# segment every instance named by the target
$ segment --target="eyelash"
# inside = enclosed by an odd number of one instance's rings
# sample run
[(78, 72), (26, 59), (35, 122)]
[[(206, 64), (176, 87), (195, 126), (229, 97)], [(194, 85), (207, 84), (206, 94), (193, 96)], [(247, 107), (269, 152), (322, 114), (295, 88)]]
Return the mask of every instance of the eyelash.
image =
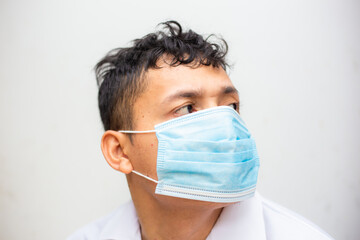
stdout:
[(193, 106), (195, 105), (193, 104), (188, 104), (186, 105), (185, 105), (175, 110), (175, 114), (179, 114), (179, 113), (182, 109), (186, 109), (185, 108), (190, 106), (191, 107), (193, 108), (191, 109), (192, 111), (194, 107)]
[[(191, 107), (191, 111), (190, 109), (187, 109), (189, 112), (190, 113), (194, 112), (194, 104), (189, 104), (185, 105), (175, 110), (175, 114), (179, 114), (179, 112), (183, 109), (190, 107)], [(237, 103), (232, 103), (227, 106), (230, 106), (234, 108), (234, 110), (239, 111), (239, 103), (235, 102)], [(195, 111), (196, 113), (196, 110)]]

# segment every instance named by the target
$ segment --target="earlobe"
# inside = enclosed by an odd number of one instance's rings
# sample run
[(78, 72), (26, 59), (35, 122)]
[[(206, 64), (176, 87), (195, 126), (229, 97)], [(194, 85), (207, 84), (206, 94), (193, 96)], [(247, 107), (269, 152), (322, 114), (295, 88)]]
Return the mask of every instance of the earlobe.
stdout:
[(125, 152), (125, 147), (128, 142), (128, 138), (125, 134), (110, 130), (107, 130), (103, 135), (101, 142), (101, 148), (104, 156), (109, 165), (114, 169), (123, 173), (128, 174), (132, 172), (133, 168), (131, 162)]

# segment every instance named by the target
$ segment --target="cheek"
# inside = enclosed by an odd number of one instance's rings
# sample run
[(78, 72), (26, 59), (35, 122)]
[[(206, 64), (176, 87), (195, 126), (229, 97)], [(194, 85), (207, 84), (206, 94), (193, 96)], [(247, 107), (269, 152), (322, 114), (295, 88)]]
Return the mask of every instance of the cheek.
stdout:
[(133, 137), (133, 145), (131, 150), (128, 156), (133, 166), (134, 170), (138, 171), (142, 173), (151, 177), (157, 177), (156, 172), (157, 152), (158, 142), (155, 134), (140, 134)]

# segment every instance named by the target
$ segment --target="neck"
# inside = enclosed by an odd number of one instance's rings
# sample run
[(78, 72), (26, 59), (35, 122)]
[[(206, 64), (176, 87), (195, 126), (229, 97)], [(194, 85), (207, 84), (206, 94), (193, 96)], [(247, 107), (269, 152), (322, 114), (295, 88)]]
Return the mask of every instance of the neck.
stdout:
[(160, 240), (167, 239), (176, 240), (180, 239), (195, 240), (204, 240), (208, 236), (221, 213), (223, 207), (216, 204), (203, 202), (163, 196), (154, 197), (154, 193), (148, 194), (145, 192), (131, 191), (132, 196), (139, 220), (142, 238), (144, 240)]

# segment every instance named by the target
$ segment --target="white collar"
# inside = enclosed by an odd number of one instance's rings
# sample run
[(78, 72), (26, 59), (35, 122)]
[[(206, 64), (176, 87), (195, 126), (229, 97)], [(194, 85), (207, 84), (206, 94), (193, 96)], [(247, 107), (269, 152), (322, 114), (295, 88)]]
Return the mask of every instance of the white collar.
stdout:
[(207, 240), (217, 240), (221, 239), (234, 240), (242, 239), (251, 240), (266, 240), (266, 236), (262, 205), (261, 198), (257, 192), (256, 192), (254, 197), (238, 203), (229, 206), (224, 208), (220, 216), (208, 237)]
[(138, 220), (138, 219), (134, 205), (132, 201), (130, 201), (125, 204), (119, 207), (110, 218), (104, 227), (101, 233), (99, 240), (122, 240), (124, 239), (129, 240), (141, 240), (140, 226)]
[[(230, 240), (234, 239), (259, 240), (266, 240), (266, 235), (261, 198), (257, 192), (255, 196), (249, 199), (229, 206), (224, 208), (220, 216), (208, 237), (207, 240), (214, 240), (225, 239)], [(135, 208), (132, 201), (120, 207), (110, 218), (104, 227), (99, 240), (119, 240), (123, 239), (132, 240), (141, 240), (140, 228)]]

